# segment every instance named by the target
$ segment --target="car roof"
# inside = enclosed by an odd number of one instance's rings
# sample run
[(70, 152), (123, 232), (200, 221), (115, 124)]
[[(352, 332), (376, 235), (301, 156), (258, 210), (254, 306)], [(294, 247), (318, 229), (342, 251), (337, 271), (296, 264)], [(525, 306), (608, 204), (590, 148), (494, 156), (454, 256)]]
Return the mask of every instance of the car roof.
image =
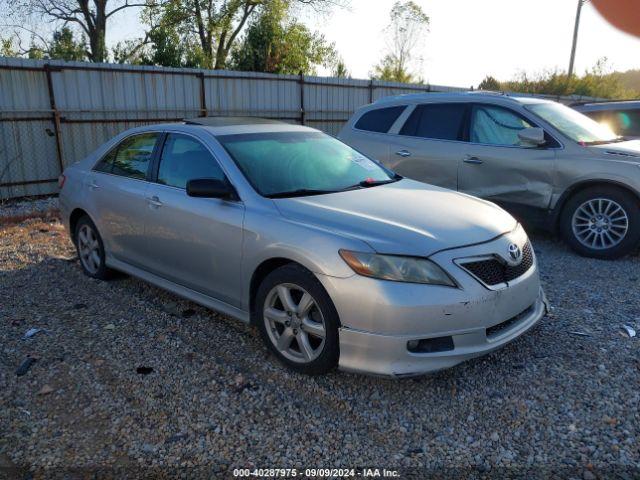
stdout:
[(603, 111), (624, 109), (625, 110), (636, 109), (640, 109), (640, 100), (623, 100), (621, 101), (609, 101), (586, 103), (579, 104), (573, 105), (573, 109), (574, 108), (580, 111)]
[(317, 132), (318, 130), (304, 126), (284, 122), (275, 120), (256, 117), (218, 116), (216, 117), (205, 117), (186, 119), (181, 123), (170, 123), (154, 124), (137, 127), (130, 130), (127, 132), (162, 131), (167, 131), (169, 130), (187, 132), (193, 132), (194, 129), (207, 131), (215, 136), (257, 133), (280, 132)]
[(527, 96), (522, 94), (512, 95), (503, 92), (481, 91), (468, 91), (464, 92), (429, 92), (414, 94), (409, 94), (386, 97), (377, 100), (373, 105), (378, 106), (386, 104), (408, 104), (438, 102), (457, 102), (486, 101), (510, 104), (521, 104), (550, 103), (550, 100), (542, 99), (537, 97)]
[(265, 118), (237, 116), (216, 116), (212, 117), (200, 117), (188, 119), (185, 119), (185, 124), (192, 125), (197, 125), (215, 127), (220, 127), (244, 125), (271, 124), (283, 124), (284, 122), (278, 120)]

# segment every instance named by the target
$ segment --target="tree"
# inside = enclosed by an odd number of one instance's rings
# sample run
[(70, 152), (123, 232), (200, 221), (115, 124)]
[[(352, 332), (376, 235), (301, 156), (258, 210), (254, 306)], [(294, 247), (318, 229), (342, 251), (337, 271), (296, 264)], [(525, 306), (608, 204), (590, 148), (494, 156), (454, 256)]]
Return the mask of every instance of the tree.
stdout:
[(555, 95), (577, 95), (591, 97), (615, 99), (630, 98), (637, 96), (637, 92), (630, 90), (622, 84), (619, 75), (610, 72), (606, 57), (598, 61), (595, 66), (588, 70), (581, 76), (570, 76), (564, 71), (547, 71), (537, 75), (531, 76), (526, 73), (520, 74), (516, 79), (502, 83), (502, 88), (507, 91)]
[(75, 40), (73, 32), (70, 28), (65, 26), (53, 33), (53, 38), (47, 53), (47, 57), (51, 59), (60, 59), (68, 61), (81, 61), (86, 60), (87, 55), (86, 48), (86, 41), (83, 37), (80, 41)]
[(332, 71), (332, 76), (338, 78), (351, 78), (351, 74), (342, 58), (338, 58), (336, 62)]
[(116, 14), (128, 8), (148, 6), (152, 0), (4, 0), (0, 0), (0, 9), (6, 11), (8, 17), (13, 17), (19, 21), (25, 21), (31, 18), (50, 21), (63, 26), (77, 25), (88, 38), (88, 47), (87, 56), (90, 61), (97, 62), (103, 62), (107, 60), (108, 56), (106, 45), (106, 37), (108, 24)]
[(290, 3), (284, 0), (272, 0), (261, 8), (261, 12), (249, 26), (240, 44), (235, 47), (232, 52), (230, 65), (233, 69), (245, 71), (255, 71), (285, 74), (296, 74), (301, 72), (305, 74), (314, 74), (316, 65), (328, 66), (335, 61), (336, 54), (333, 44), (329, 44), (322, 35), (312, 32), (304, 25), (291, 18), (290, 11)]
[(500, 82), (491, 75), (487, 75), (483, 80), (478, 86), (478, 90), (496, 91), (501, 91), (501, 86)]
[(230, 53), (244, 28), (262, 7), (268, 7), (273, 3), (297, 4), (322, 9), (337, 4), (341, 4), (341, 0), (162, 0), (161, 8), (152, 10), (147, 9), (147, 23), (151, 31), (156, 28), (162, 28), (174, 31), (179, 37), (184, 45), (188, 45), (190, 49), (196, 48), (192, 60), (201, 62), (197, 65), (204, 68), (226, 69)]
[(371, 75), (375, 79), (408, 83), (421, 81), (409, 68), (417, 58), (416, 52), (423, 42), (429, 26), (430, 20), (418, 4), (410, 0), (408, 1), (397, 1), (392, 8), (390, 16), (390, 23), (385, 30), (387, 38), (387, 53), (379, 64), (375, 66)]
[(13, 36), (8, 38), (0, 38), (0, 56), (10, 57), (14, 57), (18, 56), (18, 52), (14, 45), (14, 40)]

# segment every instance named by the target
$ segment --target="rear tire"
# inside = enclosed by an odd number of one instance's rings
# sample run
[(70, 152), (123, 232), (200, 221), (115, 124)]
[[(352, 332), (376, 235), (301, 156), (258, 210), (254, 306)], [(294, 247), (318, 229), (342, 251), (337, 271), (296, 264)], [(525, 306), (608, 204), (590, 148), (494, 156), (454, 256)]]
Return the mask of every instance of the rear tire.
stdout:
[(101, 280), (106, 280), (112, 277), (113, 271), (106, 267), (105, 258), (105, 251), (103, 242), (97, 228), (91, 219), (85, 215), (77, 221), (74, 237), (77, 251), (83, 271), (87, 276)]
[(586, 189), (577, 193), (569, 199), (564, 207), (560, 220), (560, 229), (563, 237), (572, 249), (583, 256), (602, 259), (616, 259), (633, 252), (640, 242), (640, 202), (630, 193), (622, 189), (612, 186), (599, 186)]
[(296, 264), (287, 264), (268, 274), (259, 287), (256, 296), (253, 313), (264, 342), (269, 349), (280, 361), (293, 370), (302, 373), (315, 375), (328, 373), (337, 367), (339, 356), (339, 321), (337, 312), (333, 303), (323, 286), (311, 272)]

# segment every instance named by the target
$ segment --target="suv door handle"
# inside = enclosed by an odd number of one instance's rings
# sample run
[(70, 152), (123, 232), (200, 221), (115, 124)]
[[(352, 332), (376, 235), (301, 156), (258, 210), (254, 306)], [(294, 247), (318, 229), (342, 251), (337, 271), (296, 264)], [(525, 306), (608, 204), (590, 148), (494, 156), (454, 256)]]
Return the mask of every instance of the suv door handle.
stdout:
[(147, 201), (150, 207), (158, 208), (162, 206), (163, 204), (159, 199), (157, 196), (152, 196), (154, 197), (147, 198)]
[(484, 161), (476, 156), (466, 155), (463, 161), (466, 163), (479, 165), (484, 163)]
[(411, 156), (411, 152), (405, 149), (398, 151), (395, 154), (402, 157), (407, 157)]

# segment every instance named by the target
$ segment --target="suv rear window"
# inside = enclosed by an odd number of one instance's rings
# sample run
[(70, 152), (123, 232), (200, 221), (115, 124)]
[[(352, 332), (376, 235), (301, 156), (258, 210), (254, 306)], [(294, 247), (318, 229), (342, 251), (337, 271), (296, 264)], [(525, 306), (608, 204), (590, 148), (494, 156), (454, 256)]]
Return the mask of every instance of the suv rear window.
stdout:
[(373, 110), (366, 113), (356, 122), (355, 127), (357, 129), (380, 133), (387, 133), (392, 126), (407, 106), (393, 106), (395, 107), (390, 107)]
[(463, 140), (466, 104), (460, 103), (452, 104), (426, 104), (417, 106), (399, 133), (405, 135), (432, 139), (449, 140)]

